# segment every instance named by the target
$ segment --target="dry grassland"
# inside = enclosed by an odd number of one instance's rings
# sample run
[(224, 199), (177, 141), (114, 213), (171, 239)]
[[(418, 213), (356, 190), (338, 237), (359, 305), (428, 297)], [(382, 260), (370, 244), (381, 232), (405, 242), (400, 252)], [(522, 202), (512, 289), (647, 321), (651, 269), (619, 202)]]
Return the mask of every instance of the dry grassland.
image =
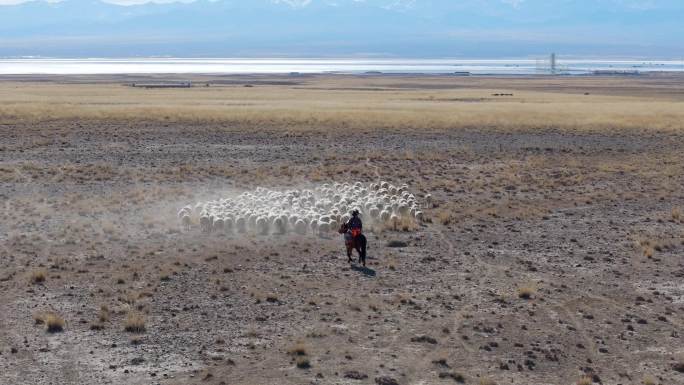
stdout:
[[(197, 76), (192, 80), (212, 86), (162, 90), (125, 87), (121, 83), (157, 80), (138, 77), (13, 77), (0, 82), (0, 384), (279, 384), (488, 384), (538, 385), (557, 384), (684, 384), (684, 106), (683, 77), (665, 75), (627, 78), (468, 78), (381, 76), (223, 77)], [(434, 196), (424, 221), (369, 228), (369, 269), (347, 264), (340, 238), (308, 236), (238, 237), (183, 229), (175, 215), (182, 205), (258, 187), (290, 188), (334, 181), (375, 181), (379, 179), (408, 184), (417, 197)]]
[[(569, 86), (562, 81), (553, 81), (531, 90), (511, 88), (525, 83), (518, 80), (493, 82), (489, 79), (475, 79), (464, 85), (463, 80), (419, 78), (396, 84), (398, 79), (372, 78), (361, 83), (355, 78), (313, 78), (288, 86), (265, 84), (251, 87), (219, 84), (189, 89), (146, 89), (127, 87), (120, 84), (91, 84), (73, 83), (57, 86), (51, 83), (6, 83), (0, 91), (0, 117), (4, 121), (40, 121), (60, 119), (93, 119), (111, 121), (149, 120), (164, 122), (183, 122), (196, 124), (223, 123), (236, 127), (256, 129), (272, 128), (302, 130), (350, 129), (363, 131), (376, 129), (431, 130), (459, 129), (498, 130), (505, 132), (546, 129), (597, 132), (616, 130), (651, 131), (680, 131), (684, 126), (684, 94), (673, 91), (662, 92), (625, 94), (619, 87), (611, 92), (595, 86), (596, 80), (581, 78), (573, 83), (570, 93), (564, 92)], [(628, 90), (638, 87), (627, 79)], [(514, 96), (492, 96), (501, 93)]]

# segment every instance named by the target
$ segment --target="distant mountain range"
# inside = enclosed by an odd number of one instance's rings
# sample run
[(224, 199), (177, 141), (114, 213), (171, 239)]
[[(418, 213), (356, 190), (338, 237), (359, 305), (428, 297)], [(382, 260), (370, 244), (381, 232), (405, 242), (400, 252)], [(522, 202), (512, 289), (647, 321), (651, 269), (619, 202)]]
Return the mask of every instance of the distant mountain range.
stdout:
[[(486, 57), (516, 57), (545, 54), (552, 51), (575, 55), (607, 55), (678, 58), (684, 55), (684, 1), (676, 0), (361, 0), (227, 0), (122, 5), (91, 0), (66, 0), (61, 2), (32, 1), (16, 5), (0, 5), (0, 56), (104, 56), (108, 57), (155, 56), (319, 56)], [(140, 0), (116, 0), (122, 4)]]

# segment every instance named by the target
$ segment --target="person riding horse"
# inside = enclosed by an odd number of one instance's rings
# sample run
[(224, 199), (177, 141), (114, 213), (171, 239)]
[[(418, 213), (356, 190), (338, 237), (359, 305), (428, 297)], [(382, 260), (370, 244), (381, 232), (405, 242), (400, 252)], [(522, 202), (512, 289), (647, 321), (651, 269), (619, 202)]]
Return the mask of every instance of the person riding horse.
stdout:
[(351, 256), (353, 249), (356, 249), (359, 254), (359, 260), (365, 267), (367, 240), (362, 231), (363, 227), (361, 219), (360, 220), (358, 209), (351, 212), (352, 217), (347, 222), (342, 224), (339, 232), (344, 234), (344, 238), (349, 262), (352, 262)]
[(347, 225), (352, 234), (353, 238), (358, 236), (362, 233), (363, 225), (361, 220), (359, 216), (359, 211), (354, 209), (351, 213), (352, 217), (348, 220)]

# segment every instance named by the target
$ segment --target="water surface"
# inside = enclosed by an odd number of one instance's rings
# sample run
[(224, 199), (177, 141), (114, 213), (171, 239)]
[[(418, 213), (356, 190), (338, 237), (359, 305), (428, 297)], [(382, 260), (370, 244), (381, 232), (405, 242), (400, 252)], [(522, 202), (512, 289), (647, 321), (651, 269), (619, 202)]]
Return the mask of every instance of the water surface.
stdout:
[(448, 59), (245, 59), (183, 58), (71, 59), (23, 58), (19, 59), (0, 59), (0, 74), (15, 74), (19, 75), (36, 74), (148, 74), (156, 73), (165, 74), (175, 73), (184, 74), (239, 74), (336, 73), (359, 74), (367, 73), (408, 74), (445, 74), (463, 72), (479, 75), (526, 75), (556, 73), (573, 74), (587, 74), (595, 71), (640, 72), (664, 72), (669, 71), (684, 72), (684, 61), (618, 60), (559, 60), (555, 71), (551, 70), (549, 60), (541, 59), (480, 60)]

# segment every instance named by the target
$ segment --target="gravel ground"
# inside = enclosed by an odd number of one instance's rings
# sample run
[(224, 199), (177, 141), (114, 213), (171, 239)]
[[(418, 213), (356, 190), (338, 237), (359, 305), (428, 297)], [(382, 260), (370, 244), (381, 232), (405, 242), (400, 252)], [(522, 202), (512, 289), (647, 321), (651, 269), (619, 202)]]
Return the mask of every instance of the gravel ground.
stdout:
[[(0, 384), (435, 384), (461, 382), (473, 384), (574, 384), (585, 380), (606, 384), (684, 384), (684, 212), (683, 136), (675, 134), (581, 134), (569, 132), (499, 133), (471, 130), (422, 133), (419, 129), (348, 134), (333, 130), (317, 135), (284, 134), (276, 130), (245, 131), (221, 125), (142, 122), (122, 123), (71, 120), (0, 126), (0, 291)], [(428, 220), (409, 231), (386, 228), (369, 232), (369, 267), (347, 264), (339, 236), (232, 237), (181, 229), (174, 214), (182, 205), (258, 186), (284, 188), (336, 181), (374, 181), (379, 179), (408, 184), (417, 195), (433, 194), (436, 206), (427, 210)], [(65, 320), (62, 332), (49, 333), (41, 320), (51, 311)], [(144, 331), (126, 332), (127, 316), (144, 317)], [(403, 241), (403, 247), (388, 247), (390, 241)], [(44, 282), (31, 281), (44, 272)]]

